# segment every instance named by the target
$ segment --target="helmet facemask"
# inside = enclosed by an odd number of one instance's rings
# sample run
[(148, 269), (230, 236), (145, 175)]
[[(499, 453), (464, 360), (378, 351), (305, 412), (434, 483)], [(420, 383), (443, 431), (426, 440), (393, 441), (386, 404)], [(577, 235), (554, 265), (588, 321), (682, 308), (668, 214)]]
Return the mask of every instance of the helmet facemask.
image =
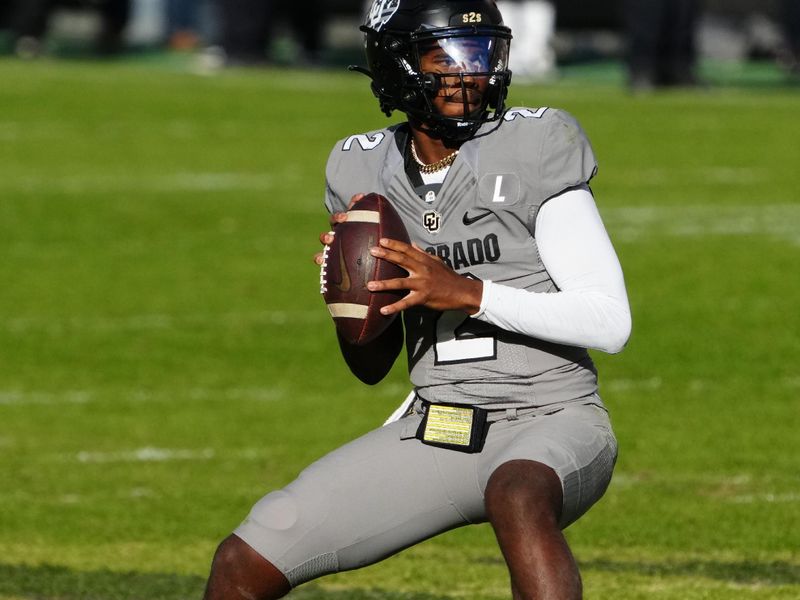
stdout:
[(495, 120), (502, 114), (510, 73), (507, 68), (509, 44), (509, 36), (491, 35), (477, 35), (473, 30), (463, 33), (450, 32), (446, 35), (423, 32), (412, 34), (409, 44), (413, 74), (409, 74), (398, 108), (422, 125), (422, 129), (434, 136), (460, 141), (471, 137), (484, 122)]

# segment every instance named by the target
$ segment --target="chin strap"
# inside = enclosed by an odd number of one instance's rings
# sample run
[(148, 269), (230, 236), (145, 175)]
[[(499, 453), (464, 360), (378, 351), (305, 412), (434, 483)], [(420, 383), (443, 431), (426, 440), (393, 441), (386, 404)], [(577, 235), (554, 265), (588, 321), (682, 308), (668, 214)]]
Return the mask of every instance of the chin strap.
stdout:
[[(386, 98), (377, 87), (372, 71), (359, 65), (348, 65), (348, 71), (360, 73), (370, 78), (373, 93), (379, 101), (381, 110), (386, 116), (390, 116), (394, 110), (400, 110), (424, 125), (431, 137), (459, 142), (465, 141), (474, 135), (479, 127), (484, 123), (484, 119), (479, 119), (473, 122), (466, 122), (461, 126), (456, 125), (458, 121), (436, 116), (433, 112), (433, 107), (430, 102), (431, 96), (435, 95), (441, 87), (441, 81), (436, 75), (429, 73), (422, 74), (417, 80), (418, 89), (410, 90), (410, 94), (419, 94), (424, 97), (428, 106), (428, 113), (421, 113), (416, 109), (410, 110), (406, 108), (395, 106), (394, 102)], [(489, 105), (498, 104), (502, 106), (510, 76), (510, 71), (506, 77), (506, 87), (500, 87), (498, 98), (493, 102), (489, 101)], [(460, 73), (461, 79), (462, 96), (467, 97), (463, 79), (464, 75)], [(495, 114), (499, 114), (496, 109)]]
[(357, 72), (365, 75), (371, 79), (375, 79), (372, 73), (369, 69), (358, 65), (348, 65), (347, 70), (353, 72)]
[(481, 122), (470, 123), (460, 127), (455, 124), (456, 122), (440, 118), (440, 119), (433, 118), (429, 115), (423, 115), (412, 113), (406, 113), (410, 120), (413, 120), (417, 128), (425, 132), (429, 137), (459, 144), (464, 142), (472, 137), (483, 123)]

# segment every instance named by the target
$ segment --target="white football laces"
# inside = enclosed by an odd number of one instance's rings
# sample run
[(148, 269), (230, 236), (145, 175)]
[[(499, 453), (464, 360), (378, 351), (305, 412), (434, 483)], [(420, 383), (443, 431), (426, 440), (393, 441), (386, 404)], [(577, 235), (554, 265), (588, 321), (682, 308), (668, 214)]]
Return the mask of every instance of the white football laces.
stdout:
[[(327, 272), (328, 260), (330, 249), (330, 245), (325, 245), (322, 255), (322, 261), (320, 271), (320, 294), (323, 294), (327, 293)], [(333, 231), (329, 231), (329, 235), (335, 235)]]

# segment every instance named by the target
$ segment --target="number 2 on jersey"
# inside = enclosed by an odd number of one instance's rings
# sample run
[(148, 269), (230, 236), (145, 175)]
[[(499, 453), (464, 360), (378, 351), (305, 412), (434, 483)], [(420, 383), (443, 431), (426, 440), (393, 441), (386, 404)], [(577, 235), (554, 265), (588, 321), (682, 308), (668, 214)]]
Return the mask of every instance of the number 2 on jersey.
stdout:
[(444, 311), (436, 321), (435, 364), (468, 362), (492, 359), (496, 358), (496, 338), (492, 335), (478, 336), (472, 333), (464, 333), (463, 328), (471, 318), (458, 311)]

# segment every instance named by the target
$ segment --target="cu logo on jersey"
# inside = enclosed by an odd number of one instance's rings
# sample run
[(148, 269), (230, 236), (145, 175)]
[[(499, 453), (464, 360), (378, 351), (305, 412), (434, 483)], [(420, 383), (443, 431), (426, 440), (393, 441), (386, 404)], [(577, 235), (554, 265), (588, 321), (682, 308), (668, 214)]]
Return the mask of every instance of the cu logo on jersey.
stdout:
[(436, 233), (440, 230), (442, 217), (437, 211), (431, 210), (424, 213), (422, 217), (422, 222), (423, 226), (428, 232), (432, 233)]

